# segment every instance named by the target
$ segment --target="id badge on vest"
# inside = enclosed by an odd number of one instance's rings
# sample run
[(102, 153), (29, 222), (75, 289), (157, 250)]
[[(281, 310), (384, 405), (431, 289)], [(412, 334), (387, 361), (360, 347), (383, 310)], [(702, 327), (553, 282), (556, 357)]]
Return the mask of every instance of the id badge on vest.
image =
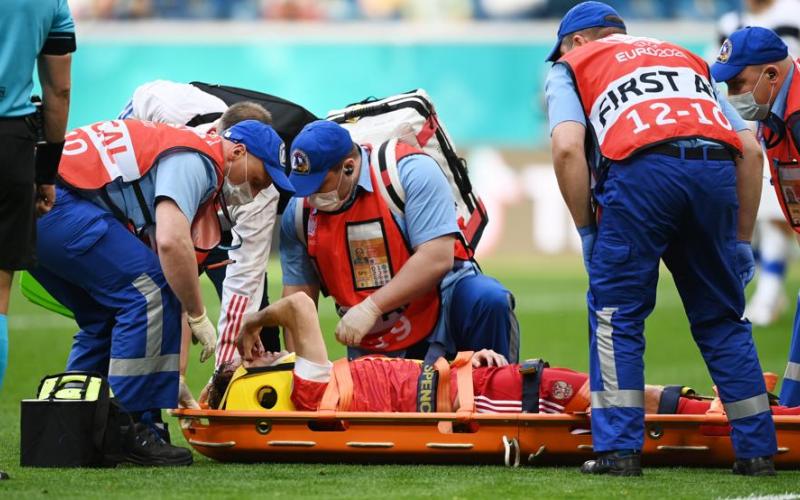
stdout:
[(776, 175), (773, 176), (773, 182), (777, 179), (778, 186), (776, 186), (779, 200), (784, 209), (787, 220), (796, 232), (800, 227), (800, 165), (797, 160), (786, 162), (775, 160), (774, 165)]
[(392, 267), (386, 240), (386, 235), (382, 219), (377, 219), (346, 224), (347, 246), (349, 259), (352, 273), (354, 288), (360, 291), (380, 288), (388, 283), (392, 278)]

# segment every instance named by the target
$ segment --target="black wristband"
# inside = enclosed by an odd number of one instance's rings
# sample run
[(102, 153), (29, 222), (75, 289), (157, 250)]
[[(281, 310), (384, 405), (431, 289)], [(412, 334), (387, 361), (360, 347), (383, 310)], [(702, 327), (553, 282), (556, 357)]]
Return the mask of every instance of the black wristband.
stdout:
[(59, 164), (62, 154), (64, 143), (63, 141), (58, 143), (47, 143), (37, 146), (36, 157), (36, 170), (35, 181), (37, 185), (45, 185), (54, 184)]

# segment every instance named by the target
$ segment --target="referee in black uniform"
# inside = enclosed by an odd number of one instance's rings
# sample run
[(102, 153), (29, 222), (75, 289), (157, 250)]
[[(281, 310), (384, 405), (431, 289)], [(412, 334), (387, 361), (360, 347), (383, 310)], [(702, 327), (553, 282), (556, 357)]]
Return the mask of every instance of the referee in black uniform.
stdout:
[[(7, 314), (10, 290), (14, 271), (29, 268), (35, 264), (36, 216), (51, 210), (55, 200), (55, 178), (63, 146), (69, 108), (71, 55), (76, 49), (74, 23), (66, 0), (0, 0), (0, 131), (0, 390), (8, 358), (8, 341)], [(39, 114), (31, 101), (34, 67), (38, 62), (38, 77), (42, 90), (42, 104)], [(0, 472), (0, 480), (8, 477)]]

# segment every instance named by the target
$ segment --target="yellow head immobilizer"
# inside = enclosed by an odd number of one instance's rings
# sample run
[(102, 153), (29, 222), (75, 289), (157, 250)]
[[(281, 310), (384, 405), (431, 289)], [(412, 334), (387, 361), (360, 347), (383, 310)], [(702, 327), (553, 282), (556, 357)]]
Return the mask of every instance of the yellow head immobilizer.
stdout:
[(259, 411), (269, 410), (274, 411), (291, 411), (296, 410), (291, 400), (292, 383), (295, 354), (291, 353), (279, 359), (275, 364), (266, 367), (248, 368), (241, 366), (235, 371), (220, 405), (220, 409)]

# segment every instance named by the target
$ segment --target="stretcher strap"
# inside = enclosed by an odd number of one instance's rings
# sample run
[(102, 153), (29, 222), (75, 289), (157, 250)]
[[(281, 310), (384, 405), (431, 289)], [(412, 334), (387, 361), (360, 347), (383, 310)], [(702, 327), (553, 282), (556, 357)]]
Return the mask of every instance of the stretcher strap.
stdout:
[(348, 359), (344, 358), (333, 362), (332, 375), (319, 406), (319, 411), (348, 411), (352, 402), (353, 396), (353, 383), (349, 367)]
[(443, 357), (439, 357), (433, 366), (439, 374), (438, 378), (436, 412), (452, 412), (452, 403), (450, 397), (450, 367), (448, 362)]
[(451, 367), (456, 369), (457, 384), (458, 388), (459, 406), (457, 413), (463, 416), (474, 413), (474, 400), (472, 370), (472, 361), (473, 351), (459, 352)]

